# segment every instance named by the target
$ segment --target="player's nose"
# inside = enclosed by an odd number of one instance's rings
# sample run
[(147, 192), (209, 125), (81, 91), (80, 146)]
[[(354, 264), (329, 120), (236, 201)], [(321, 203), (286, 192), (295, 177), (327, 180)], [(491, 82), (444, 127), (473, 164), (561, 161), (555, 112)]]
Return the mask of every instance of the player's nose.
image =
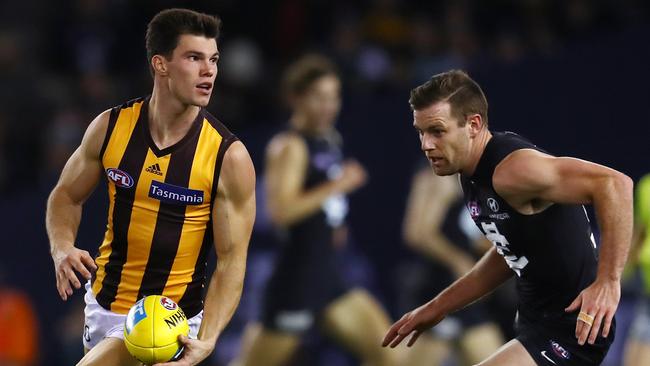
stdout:
[(202, 63), (201, 72), (201, 76), (205, 76), (210, 77), (216, 74), (217, 70), (217, 66), (208, 60), (206, 62)]
[(436, 149), (436, 145), (433, 137), (432, 137), (425, 133), (422, 137), (421, 142), (421, 147), (422, 151), (425, 151), (432, 150)]

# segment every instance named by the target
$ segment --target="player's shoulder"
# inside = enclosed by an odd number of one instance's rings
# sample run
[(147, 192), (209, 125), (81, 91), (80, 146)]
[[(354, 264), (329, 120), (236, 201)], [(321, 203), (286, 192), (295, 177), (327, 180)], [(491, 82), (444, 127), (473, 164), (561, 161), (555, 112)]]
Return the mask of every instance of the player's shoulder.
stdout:
[(267, 154), (272, 157), (277, 156), (282, 156), (288, 154), (303, 153), (307, 153), (307, 144), (302, 136), (298, 133), (291, 130), (287, 130), (278, 133), (272, 137), (267, 147)]
[(133, 98), (122, 103), (114, 106), (110, 109), (114, 110), (118, 110), (116, 111), (133, 108), (137, 106), (139, 106), (146, 102), (149, 98), (149, 96), (143, 96), (139, 97)]
[(82, 147), (88, 150), (93, 156), (99, 154), (99, 152), (108, 132), (110, 122), (114, 112), (113, 109), (107, 109), (95, 117), (90, 123), (87, 128), (82, 141)]
[(221, 170), (221, 175), (224, 186), (229, 191), (236, 195), (245, 195), (254, 191), (255, 181), (255, 170), (252, 160), (248, 151), (241, 141), (234, 141), (229, 147), (224, 156), (223, 163)]
[(535, 174), (536, 170), (543, 169), (545, 162), (555, 157), (540, 151), (530, 148), (524, 148), (522, 149), (514, 150), (504, 157), (496, 166), (493, 175), (493, 181), (497, 180), (514, 181), (518, 178), (526, 177), (531, 174)]
[(235, 135), (226, 127), (226, 125), (204, 108), (202, 108), (200, 113), (202, 114), (203, 120), (207, 122), (210, 127), (215, 131), (222, 137), (223, 141), (229, 141), (233, 142), (237, 139)]

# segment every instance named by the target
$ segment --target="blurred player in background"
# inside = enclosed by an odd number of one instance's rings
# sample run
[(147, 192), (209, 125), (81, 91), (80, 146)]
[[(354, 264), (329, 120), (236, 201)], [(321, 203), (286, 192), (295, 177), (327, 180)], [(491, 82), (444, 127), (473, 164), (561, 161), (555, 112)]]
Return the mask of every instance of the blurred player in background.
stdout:
[[(551, 156), (533, 144), (514, 133), (491, 132), (488, 128), (487, 100), (478, 84), (462, 71), (454, 70), (434, 76), (411, 92), (410, 103), (413, 110), (414, 126), (420, 138), (421, 147), (437, 176), (460, 173), (465, 203), (475, 223), (494, 245), (470, 271), (427, 303), (406, 314), (390, 328), (382, 345), (394, 347), (411, 334), (408, 345), (412, 345), (424, 331), (439, 323), (442, 319), (487, 295), (512, 276), (516, 274), (519, 303), (516, 325), (518, 335), (481, 363), (485, 366), (499, 365), (528, 366), (552, 364), (563, 365), (599, 365), (607, 353), (615, 332), (614, 316), (620, 299), (621, 289), (620, 281), (630, 245), (632, 230), (632, 182), (630, 178), (612, 169), (582, 160)], [(602, 243), (598, 251), (583, 205), (593, 204), (600, 227)]]
[[(248, 242), (255, 215), (255, 173), (248, 153), (242, 143), (206, 110), (217, 74), (219, 18), (182, 9), (172, 9), (159, 12), (149, 24), (146, 37), (147, 52), (154, 83), (152, 95), (129, 102), (101, 113), (89, 126), (80, 146), (69, 159), (48, 201), (46, 222), (55, 269), (57, 288), (62, 299), (66, 300), (83, 285), (77, 274), (86, 279), (84, 345), (87, 353), (78, 365), (139, 365), (127, 351), (123, 341), (123, 326), (126, 313), (136, 301), (146, 295), (162, 294), (176, 301), (186, 313), (190, 324), (190, 338), (180, 337), (185, 349), (181, 360), (183, 365), (195, 365), (210, 354), (221, 332), (229, 321), (239, 301), (245, 271)], [(95, 260), (86, 252), (75, 247), (75, 238), (81, 215), (82, 205), (103, 176), (107, 179), (109, 195), (109, 213), (106, 233)], [(214, 246), (219, 261), (203, 299), (207, 256)]]
[(382, 335), (389, 325), (389, 319), (377, 301), (366, 291), (359, 289), (349, 289), (340, 275), (341, 271), (335, 260), (336, 249), (346, 244), (347, 236), (345, 221), (348, 210), (346, 195), (360, 188), (366, 181), (366, 172), (360, 164), (353, 160), (343, 160), (341, 137), (334, 127), (341, 105), (341, 83), (334, 65), (328, 60), (314, 54), (302, 58), (290, 66), (285, 74), (283, 87), (292, 111), (289, 129), (274, 136), (267, 148), (265, 179), (267, 197), (271, 220), (279, 233), (282, 244), (274, 272), (267, 286), (262, 313), (262, 325), (250, 325), (247, 330), (238, 365), (255, 366), (272, 366), (287, 364), (300, 344), (301, 336), (313, 326), (317, 326), (326, 334), (344, 346), (367, 365), (394, 365), (393, 356), (378, 347)]
[[(414, 177), (407, 205), (404, 223), (404, 234), (406, 243), (425, 258), (410, 266), (411, 270), (419, 272), (414, 283), (401, 285), (411, 294), (404, 294), (412, 303), (406, 305), (411, 308), (426, 301), (469, 271), (480, 257), (488, 250), (490, 244), (472, 222), (463, 202), (457, 176), (436, 176), (427, 165), (418, 170)], [(476, 364), (487, 357), (503, 344), (503, 338), (497, 325), (489, 316), (485, 303), (479, 303), (449, 316), (424, 336), (409, 353), (407, 365), (442, 365), (449, 356), (453, 344), (457, 342), (464, 364)]]
[(626, 347), (625, 362), (625, 366), (637, 366), (646, 365), (650, 359), (650, 175), (646, 175), (639, 182), (636, 188), (636, 203), (635, 207), (636, 211), (635, 232), (630, 260), (640, 269), (643, 284), (642, 293), (640, 297), (636, 315), (629, 334)]

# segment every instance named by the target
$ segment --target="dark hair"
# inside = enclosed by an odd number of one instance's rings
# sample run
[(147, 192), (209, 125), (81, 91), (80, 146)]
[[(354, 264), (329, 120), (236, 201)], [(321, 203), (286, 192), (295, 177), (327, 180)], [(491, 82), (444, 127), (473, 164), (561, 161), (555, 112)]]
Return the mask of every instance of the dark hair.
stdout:
[(282, 79), (282, 90), (284, 97), (288, 100), (292, 97), (299, 96), (305, 93), (310, 86), (316, 81), (322, 77), (331, 75), (338, 77), (338, 71), (335, 65), (328, 59), (320, 55), (312, 54), (302, 57), (287, 67)]
[(465, 72), (461, 70), (451, 70), (446, 72), (435, 75), (427, 82), (415, 88), (411, 92), (409, 102), (412, 110), (420, 110), (438, 102), (445, 101), (449, 102), (451, 108), (451, 112), (458, 120), (460, 126), (464, 126), (466, 121), (466, 117), (471, 114), (480, 114), (486, 126), (488, 122), (488, 104), (485, 96), (479, 85)]
[(146, 49), (149, 62), (154, 55), (162, 55), (167, 58), (171, 58), (173, 51), (176, 47), (180, 36), (184, 34), (198, 35), (217, 39), (220, 33), (221, 21), (218, 16), (209, 15), (186, 9), (173, 8), (164, 10), (155, 15), (148, 25), (146, 35)]

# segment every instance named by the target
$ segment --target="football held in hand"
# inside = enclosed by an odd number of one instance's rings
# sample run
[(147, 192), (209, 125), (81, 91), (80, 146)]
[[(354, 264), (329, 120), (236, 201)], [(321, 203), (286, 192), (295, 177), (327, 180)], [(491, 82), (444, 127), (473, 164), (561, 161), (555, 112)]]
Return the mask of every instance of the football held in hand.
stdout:
[(125, 323), (124, 332), (125, 345), (130, 353), (137, 359), (147, 365), (168, 361), (177, 358), (183, 351), (182, 345), (178, 341), (178, 336), (182, 334), (188, 336), (189, 328), (186, 316), (180, 307), (172, 300), (164, 296), (154, 295), (144, 297), (134, 304), (128, 313)]

